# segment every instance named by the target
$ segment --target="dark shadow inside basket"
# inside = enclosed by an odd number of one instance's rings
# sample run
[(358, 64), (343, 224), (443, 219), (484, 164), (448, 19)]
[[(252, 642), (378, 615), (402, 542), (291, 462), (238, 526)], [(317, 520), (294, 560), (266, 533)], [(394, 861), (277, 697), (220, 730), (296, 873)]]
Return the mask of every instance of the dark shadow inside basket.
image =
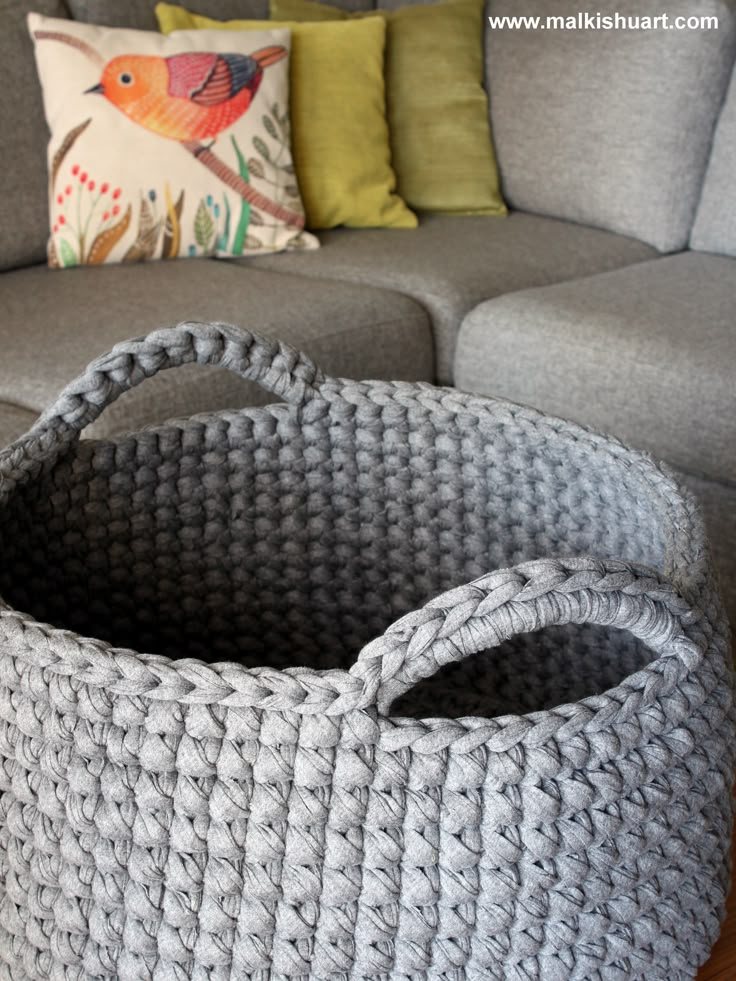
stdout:
[[(375, 425), (375, 406), (359, 428), (327, 413), (305, 426), (294, 408), (277, 406), (210, 417), (110, 441), (84, 440), (56, 464), (16, 489), (0, 512), (0, 595), (9, 605), (37, 619), (133, 650), (212, 661), (235, 660), (250, 666), (349, 668), (363, 645), (382, 633), (394, 620), (443, 591), (493, 570), (536, 558), (587, 554), (642, 562), (665, 572), (666, 510), (641, 467), (607, 449), (606, 441), (565, 436), (507, 413), (495, 427), (449, 418), (438, 428), (430, 417), (388, 427)], [(632, 640), (615, 645), (589, 642), (600, 658), (604, 648), (620, 650), (610, 667), (587, 654), (586, 670), (550, 650), (557, 642), (536, 636), (491, 656), (480, 656), (426, 686), (443, 714), (461, 712), (437, 694), (458, 678), (467, 689), (478, 671), (485, 672), (484, 691), (494, 694), (483, 714), (526, 705), (522, 696), (504, 694), (510, 675), (552, 664), (569, 679), (555, 687), (553, 673), (532, 706), (578, 697), (613, 684), (648, 659)]]

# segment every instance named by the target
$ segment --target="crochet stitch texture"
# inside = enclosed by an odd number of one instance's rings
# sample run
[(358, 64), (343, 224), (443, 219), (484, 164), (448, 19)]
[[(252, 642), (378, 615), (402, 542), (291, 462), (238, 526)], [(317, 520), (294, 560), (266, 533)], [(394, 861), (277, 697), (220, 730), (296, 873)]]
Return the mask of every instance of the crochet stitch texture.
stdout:
[[(698, 510), (665, 470), (613, 440), (520, 406), (425, 385), (332, 379), (287, 346), (225, 324), (187, 324), (119, 345), (72, 383), (27, 435), (0, 454), (0, 981), (621, 981), (693, 978), (717, 935), (729, 882), (735, 721), (728, 636)], [(161, 370), (194, 361), (229, 368), (263, 385), (287, 403), (205, 415), (106, 440), (79, 440), (79, 434), (115, 397)]]

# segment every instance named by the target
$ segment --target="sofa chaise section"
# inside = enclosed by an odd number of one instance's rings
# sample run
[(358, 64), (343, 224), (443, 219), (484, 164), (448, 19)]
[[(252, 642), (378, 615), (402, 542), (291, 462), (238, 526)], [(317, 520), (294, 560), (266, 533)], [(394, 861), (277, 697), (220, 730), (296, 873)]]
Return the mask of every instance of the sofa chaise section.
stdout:
[(457, 333), (464, 316), (483, 300), (504, 293), (606, 270), (645, 260), (657, 254), (653, 248), (640, 241), (574, 223), (517, 212), (503, 218), (476, 216), (422, 215), (419, 227), (411, 231), (383, 229), (338, 229), (320, 234), (320, 250), (243, 260), (253, 267), (292, 272), (302, 276), (344, 280), (399, 291), (416, 300), (430, 315), (435, 342), (436, 380), (441, 384), (453, 384), (452, 364)]
[(509, 294), (479, 305), (465, 320), (459, 336), (455, 368), (456, 385), (464, 390), (503, 396), (614, 434), (627, 443), (641, 447), (698, 481), (697, 489), (709, 514), (711, 535), (736, 587), (736, 525), (727, 527), (725, 510), (736, 514), (736, 328), (736, 277), (732, 258), (688, 251), (571, 282)]

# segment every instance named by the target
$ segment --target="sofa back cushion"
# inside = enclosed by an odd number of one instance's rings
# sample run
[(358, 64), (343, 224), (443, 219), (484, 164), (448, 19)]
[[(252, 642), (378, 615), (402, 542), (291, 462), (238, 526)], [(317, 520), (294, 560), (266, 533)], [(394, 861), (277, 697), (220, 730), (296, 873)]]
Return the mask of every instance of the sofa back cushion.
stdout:
[[(729, 0), (675, 0), (665, 5), (672, 24), (675, 17), (717, 16), (718, 29), (593, 30), (516, 29), (487, 27), (486, 58), (492, 125), (505, 199), (511, 207), (596, 226), (640, 239), (665, 252), (678, 250), (686, 246), (697, 203), (716, 119), (731, 72), (736, 42), (736, 11)], [(490, 16), (577, 17), (580, 0), (489, 0)], [(647, 6), (633, 0), (601, 0), (594, 9), (604, 15), (642, 16)]]
[(3, 172), (0, 190), (0, 270), (30, 264), (45, 260), (48, 232), (48, 213), (46, 151), (48, 132), (44, 116), (40, 85), (37, 77), (32, 44), (26, 24), (26, 16), (32, 9), (58, 18), (67, 16), (63, 0), (0, 0), (0, 80), (3, 96), (0, 102), (0, 158), (3, 162)]
[[(68, 0), (68, 5), (75, 20), (95, 24), (117, 27), (127, 27), (145, 30), (157, 30), (158, 26), (154, 11), (156, 0)], [(188, 5), (199, 14), (221, 20), (242, 19), (264, 19), (269, 17), (269, 0), (197, 0)], [(367, 10), (374, 6), (373, 0), (329, 0), (334, 4), (348, 10)]]
[(735, 69), (714, 137), (713, 147), (690, 241), (690, 248), (697, 250), (736, 256), (736, 73)]

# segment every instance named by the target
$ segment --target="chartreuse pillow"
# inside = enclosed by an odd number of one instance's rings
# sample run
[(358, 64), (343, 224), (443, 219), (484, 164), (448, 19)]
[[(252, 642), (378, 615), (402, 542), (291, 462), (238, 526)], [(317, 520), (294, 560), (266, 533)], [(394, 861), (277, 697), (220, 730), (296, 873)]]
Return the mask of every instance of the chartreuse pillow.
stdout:
[[(417, 219), (396, 192), (396, 177), (392, 168), (388, 126), (385, 113), (384, 56), (386, 26), (383, 19), (376, 16), (358, 21), (315, 23), (282, 23), (292, 31), (290, 104), (294, 163), (309, 228), (323, 229), (341, 225), (356, 227), (416, 227)], [(256, 31), (277, 27), (273, 21), (237, 20), (222, 22), (189, 12), (177, 6), (159, 2), (155, 9), (161, 30), (167, 34), (178, 30), (219, 28), (234, 31)]]
[[(405, 6), (392, 11), (369, 11), (371, 15), (381, 14), (387, 21), (386, 71), (387, 103), (393, 166), (397, 176), (399, 193), (412, 208), (439, 212), (504, 214), (506, 210), (500, 194), (498, 173), (491, 136), (487, 96), (483, 86), (483, 0), (445, 0), (437, 3)], [(319, 21), (366, 17), (365, 13), (349, 14), (338, 8), (309, 0), (270, 0), (271, 17), (275, 20)]]

